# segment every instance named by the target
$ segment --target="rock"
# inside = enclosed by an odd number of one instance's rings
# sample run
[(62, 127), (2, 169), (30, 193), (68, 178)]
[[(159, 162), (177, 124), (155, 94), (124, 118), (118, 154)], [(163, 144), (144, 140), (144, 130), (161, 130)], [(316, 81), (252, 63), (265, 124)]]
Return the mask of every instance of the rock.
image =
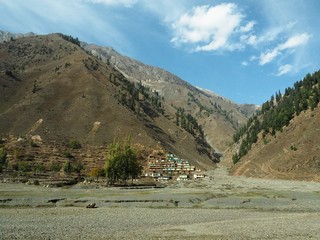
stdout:
[(96, 204), (94, 203), (90, 203), (92, 204), (89, 204), (85, 207), (88, 208), (96, 208)]

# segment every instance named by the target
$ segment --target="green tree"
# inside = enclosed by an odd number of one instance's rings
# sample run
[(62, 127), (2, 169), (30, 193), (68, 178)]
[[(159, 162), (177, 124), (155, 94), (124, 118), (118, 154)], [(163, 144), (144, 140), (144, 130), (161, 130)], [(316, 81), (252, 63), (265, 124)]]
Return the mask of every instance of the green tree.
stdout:
[(130, 142), (131, 138), (129, 135), (126, 139), (124, 146), (121, 145), (118, 139), (115, 139), (109, 146), (109, 151), (107, 156), (105, 165), (106, 173), (109, 183), (113, 184), (117, 182), (122, 182), (126, 183), (129, 178), (133, 179), (139, 176), (141, 172), (141, 165), (138, 160), (136, 153), (131, 147)]
[(20, 161), (18, 164), (18, 170), (25, 173), (28, 172), (30, 172), (32, 170), (32, 166), (26, 161)]
[(0, 172), (2, 172), (5, 167), (6, 169), (7, 163), (7, 154), (4, 149), (3, 147), (1, 148), (0, 149)]
[(79, 175), (80, 175), (82, 170), (84, 169), (84, 165), (79, 161), (77, 162), (73, 165), (73, 169), (72, 170), (78, 174)]
[(51, 171), (55, 172), (59, 172), (60, 171), (62, 167), (60, 163), (56, 162), (52, 162), (50, 168)]
[(240, 159), (237, 153), (235, 153), (232, 157), (233, 163), (236, 164), (239, 160)]
[(63, 169), (65, 173), (70, 174), (72, 173), (73, 169), (73, 167), (70, 161), (68, 160), (64, 165)]
[(81, 149), (82, 146), (79, 142), (75, 140), (71, 140), (70, 142), (69, 140), (68, 146), (69, 148), (74, 149)]
[(45, 171), (45, 166), (41, 163), (39, 163), (35, 165), (34, 168), (35, 173), (38, 174)]

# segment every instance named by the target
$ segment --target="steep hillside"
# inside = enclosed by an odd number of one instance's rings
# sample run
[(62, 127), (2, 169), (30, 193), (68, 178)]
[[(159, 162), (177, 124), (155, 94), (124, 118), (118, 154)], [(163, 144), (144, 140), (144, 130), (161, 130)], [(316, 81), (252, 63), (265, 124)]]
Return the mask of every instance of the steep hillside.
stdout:
[(59, 34), (52, 35), (23, 37), (15, 39), (13, 38), (0, 44), (0, 135), (39, 135), (46, 143), (51, 144), (65, 142), (71, 139), (75, 139), (85, 145), (100, 145), (109, 143), (117, 136), (123, 139), (126, 134), (132, 134), (132, 142), (148, 147), (160, 146), (180, 156), (188, 159), (196, 165), (205, 168), (213, 166), (210, 158), (215, 161), (213, 149), (202, 139), (201, 132), (194, 123), (190, 128), (193, 134), (176, 125), (172, 114), (163, 108), (162, 99), (157, 92), (153, 91), (139, 84), (133, 84), (122, 74), (111, 65), (100, 60), (83, 49), (78, 39)]
[(209, 91), (199, 89), (192, 86), (176, 76), (162, 69), (147, 65), (131, 58), (123, 56), (118, 53), (113, 49), (91, 45), (83, 44), (84, 48), (89, 51), (94, 55), (113, 66), (126, 76), (130, 80), (136, 82), (141, 82), (144, 86), (148, 87), (152, 90), (156, 90), (164, 99), (164, 108), (168, 114), (175, 116), (180, 108), (184, 109), (186, 113), (191, 115), (200, 123), (203, 128), (206, 140), (216, 149), (218, 149), (222, 152), (227, 149), (232, 140), (232, 136), (236, 130), (246, 122), (248, 117), (256, 110), (256, 106), (252, 105), (240, 106)]
[(320, 108), (319, 104), (320, 98), (320, 71), (313, 74), (308, 74), (303, 80), (296, 82), (293, 88), (287, 88), (284, 94), (278, 93), (271, 97), (270, 101), (264, 103), (259, 113), (249, 119), (247, 125), (242, 128), (234, 135), (234, 139), (237, 143), (233, 148), (233, 162), (236, 163), (232, 172), (236, 175), (243, 175), (257, 177), (282, 178), (287, 179), (315, 180), (320, 181), (320, 121)]

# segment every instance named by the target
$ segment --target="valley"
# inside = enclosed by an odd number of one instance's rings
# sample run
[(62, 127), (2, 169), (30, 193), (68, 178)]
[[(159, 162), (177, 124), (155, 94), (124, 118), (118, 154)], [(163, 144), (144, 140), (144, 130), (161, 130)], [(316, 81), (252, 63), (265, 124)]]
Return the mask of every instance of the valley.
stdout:
[(137, 0), (96, 0), (16, 1), (0, 0), (0, 13), (4, 21), (0, 21), (0, 240), (102, 239), (183, 240), (266, 240), (270, 239), (289, 240), (320, 239), (320, 98), (319, 41), (319, 0), (243, 1)]
[[(127, 238), (142, 239), (267, 239), (295, 239), (319, 239), (320, 204), (318, 183), (310, 182), (279, 180), (269, 180), (230, 176), (226, 167), (221, 166), (207, 173), (211, 177), (196, 181), (190, 180), (170, 183), (160, 188), (136, 189), (117, 187), (106, 188), (103, 184), (94, 184), (82, 183), (66, 188), (45, 188), (41, 186), (28, 185), (24, 184), (0, 183), (0, 203), (1, 207), (0, 230), (4, 239), (13, 238), (20, 239), (67, 238), (104, 239), (108, 238), (119, 239)], [(90, 203), (95, 203), (97, 208), (91, 209), (85, 208)]]

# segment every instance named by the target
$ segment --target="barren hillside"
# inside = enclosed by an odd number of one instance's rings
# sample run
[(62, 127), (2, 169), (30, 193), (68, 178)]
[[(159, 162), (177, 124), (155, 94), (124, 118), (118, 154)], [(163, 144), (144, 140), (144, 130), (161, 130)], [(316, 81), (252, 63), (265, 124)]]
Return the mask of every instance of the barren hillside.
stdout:
[(195, 164), (204, 168), (212, 166), (213, 155), (213, 150), (200, 136), (197, 132), (191, 134), (175, 124), (174, 117), (162, 107), (162, 101), (156, 92), (151, 91), (143, 86), (130, 83), (126, 78), (112, 66), (103, 62), (80, 47), (78, 39), (58, 34), (24, 37), (10, 40), (0, 44), (0, 85), (0, 135), (5, 136), (11, 134), (17, 136), (30, 136), (39, 135), (44, 142), (65, 142), (71, 139), (75, 139), (85, 145), (100, 145), (109, 143), (117, 136), (121, 138), (128, 134), (132, 134), (132, 141), (148, 148), (159, 146), (182, 157), (189, 159)]
[(195, 117), (203, 127), (206, 139), (212, 147), (223, 152), (229, 146), (232, 141), (232, 136), (236, 130), (246, 122), (249, 116), (253, 114), (256, 109), (255, 105), (237, 105), (229, 100), (217, 95), (210, 91), (199, 89), (189, 84), (178, 77), (160, 68), (147, 65), (136, 60), (122, 55), (110, 48), (84, 44), (84, 48), (102, 60), (109, 63), (121, 72), (130, 80), (136, 82), (140, 82), (144, 85), (150, 87), (150, 89), (158, 91), (164, 98), (164, 106), (167, 112), (174, 116), (178, 107), (183, 108), (188, 113)]

